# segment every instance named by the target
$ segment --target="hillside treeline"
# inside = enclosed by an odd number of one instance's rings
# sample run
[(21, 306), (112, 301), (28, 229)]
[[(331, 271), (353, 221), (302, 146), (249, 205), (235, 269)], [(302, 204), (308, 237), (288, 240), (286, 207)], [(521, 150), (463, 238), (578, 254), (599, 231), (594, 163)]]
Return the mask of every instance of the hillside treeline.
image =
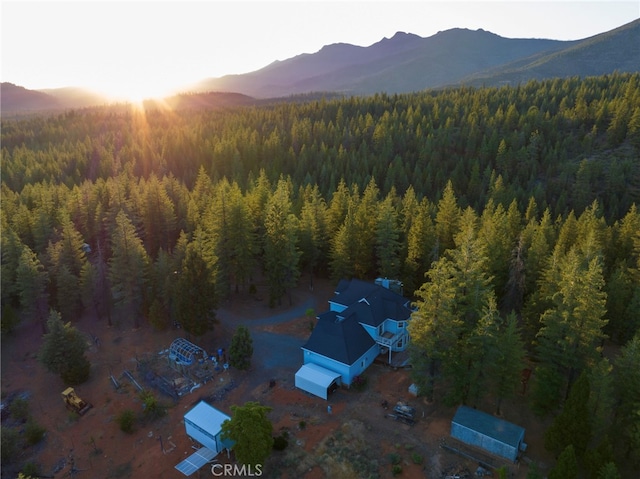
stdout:
[(222, 111), (148, 111), (143, 115), (117, 109), (74, 111), (57, 117), (18, 122), (2, 122), (3, 181), (16, 192), (28, 184), (51, 182), (72, 186), (125, 173), (146, 178), (153, 172), (160, 178), (171, 173), (191, 190), (201, 166), (215, 182), (224, 176), (246, 190), (262, 168), (273, 183), (281, 175), (290, 176), (294, 185), (317, 184), (324, 198), (330, 198), (341, 179), (364, 190), (372, 177), (385, 195), (393, 187), (402, 195), (411, 184), (419, 196), (439, 198), (447, 181), (451, 180), (463, 206), (470, 205), (477, 210), (483, 206), (498, 177), (505, 190), (501, 199), (507, 204), (514, 198), (523, 206), (532, 195), (542, 208), (550, 207), (553, 215), (568, 213), (572, 209), (579, 213), (598, 197), (608, 218), (621, 218), (640, 197), (640, 175), (635, 152), (623, 146), (640, 144), (639, 74), (615, 74), (596, 78), (538, 81), (515, 87), (473, 89), (467, 88), (412, 94), (297, 103), (280, 102), (268, 107), (241, 108)]
[[(640, 199), (640, 74), (617, 74), (594, 78), (532, 82), (515, 87), (477, 89), (467, 88), (402, 95), (303, 102), (210, 111), (176, 111), (103, 108), (2, 123), (2, 329), (9, 332), (21, 318), (45, 322), (52, 307), (67, 321), (88, 310), (100, 319), (137, 325), (146, 320), (159, 329), (178, 323), (196, 336), (213, 328), (218, 302), (240, 290), (251, 294), (258, 271), (266, 277), (272, 306), (286, 299), (291, 288), (320, 274), (338, 278), (399, 278), (419, 309), (412, 325), (415, 369), (423, 392), (453, 402), (477, 403), (488, 394), (501, 398), (513, 392), (526, 356), (535, 360), (534, 406), (541, 414), (556, 413), (585, 374), (600, 400), (589, 403), (595, 431), (586, 442), (602, 441), (616, 424), (618, 459), (640, 461), (637, 413), (640, 389), (640, 319), (640, 214), (635, 205)], [(623, 347), (614, 367), (600, 355), (606, 339)], [(564, 454), (565, 444), (556, 442), (553, 449)], [(495, 368), (492, 380), (483, 366)]]

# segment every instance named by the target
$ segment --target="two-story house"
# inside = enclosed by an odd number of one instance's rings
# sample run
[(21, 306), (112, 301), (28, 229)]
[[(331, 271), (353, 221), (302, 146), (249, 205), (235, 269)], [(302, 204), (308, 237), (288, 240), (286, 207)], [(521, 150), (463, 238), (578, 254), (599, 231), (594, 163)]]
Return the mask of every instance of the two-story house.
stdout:
[(393, 352), (403, 351), (407, 348), (409, 340), (407, 325), (410, 320), (412, 311), (410, 301), (394, 290), (400, 283), (380, 278), (374, 283), (353, 279), (349, 281), (343, 279), (338, 285), (333, 296), (329, 301), (329, 310), (317, 316), (317, 324), (306, 344), (302, 346), (303, 354), (303, 365), (296, 374), (295, 381), (296, 387), (326, 399), (329, 392), (339, 385), (349, 386), (355, 378), (363, 373), (379, 354), (386, 353), (390, 363)]

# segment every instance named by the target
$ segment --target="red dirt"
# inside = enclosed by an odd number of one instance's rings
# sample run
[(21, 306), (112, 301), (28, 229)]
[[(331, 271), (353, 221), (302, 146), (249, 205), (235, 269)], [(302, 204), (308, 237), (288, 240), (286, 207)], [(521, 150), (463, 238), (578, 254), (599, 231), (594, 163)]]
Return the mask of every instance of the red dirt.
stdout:
[[(81, 478), (114, 478), (118, 477), (172, 479), (184, 477), (173, 468), (192, 451), (192, 443), (184, 431), (183, 416), (198, 400), (232, 381), (238, 386), (212, 405), (230, 414), (230, 405), (256, 400), (273, 408), (269, 416), (274, 426), (274, 435), (288, 431), (289, 445), (285, 451), (274, 453), (265, 466), (266, 477), (277, 477), (276, 469), (280, 471), (280, 477), (315, 479), (325, 477), (353, 477), (353, 472), (336, 473), (337, 463), (326, 443), (328, 437), (352, 437), (352, 445), (362, 441), (361, 451), (368, 449), (378, 461), (380, 478), (392, 477), (389, 453), (398, 453), (402, 459), (402, 478), (442, 477), (442, 471), (451, 465), (466, 463), (461, 458), (439, 448), (439, 440), (449, 435), (449, 425), (455, 409), (428, 403), (409, 394), (407, 390), (411, 382), (408, 371), (397, 371), (375, 364), (366, 373), (369, 383), (365, 391), (340, 390), (333, 394), (328, 402), (295, 389), (293, 374), (301, 362), (302, 356), (291, 359), (291, 371), (278, 377), (275, 387), (270, 388), (267, 379), (253, 377), (251, 372), (229, 370), (194, 392), (182, 397), (176, 405), (160, 394), (156, 395), (163, 404), (171, 405), (165, 417), (145, 425), (139, 425), (133, 434), (126, 434), (119, 429), (115, 416), (127, 408), (141, 415), (142, 409), (137, 389), (120, 374), (126, 369), (135, 374), (137, 357), (167, 349), (175, 337), (184, 337), (182, 330), (155, 332), (146, 324), (137, 331), (122, 323), (109, 328), (105, 322), (86, 316), (73, 324), (81, 331), (99, 338), (87, 352), (93, 370), (90, 381), (75, 388), (80, 396), (94, 405), (84, 417), (73, 419), (64, 406), (59, 393), (65, 388), (59, 377), (46, 371), (36, 360), (36, 353), (41, 344), (42, 332), (40, 325), (22, 323), (14, 334), (2, 340), (2, 393), (9, 394), (19, 391), (28, 391), (31, 415), (47, 430), (45, 441), (23, 452), (22, 461), (30, 460), (41, 464), (43, 474), (52, 474), (56, 465), (61, 466), (55, 477), (62, 477), (71, 472), (73, 462)], [(540, 438), (543, 425), (531, 419), (523, 400), (517, 398), (503, 406), (505, 413), (527, 429), (527, 443), (536, 460), (549, 461), (543, 451)], [(283, 306), (272, 309), (262, 300), (239, 294), (222, 307), (230, 317), (259, 318), (288, 310), (288, 300), (283, 300)], [(391, 407), (398, 401), (409, 401), (419, 411), (418, 423), (411, 427), (384, 417), (387, 412), (380, 405), (384, 398)], [(305, 316), (261, 329), (290, 334), (300, 338), (308, 337), (310, 317)], [(207, 347), (224, 337), (228, 344), (228, 327), (220, 325), (214, 332), (194, 341)], [(318, 280), (313, 294), (323, 309), (332, 291), (332, 285)], [(294, 292), (293, 303), (310, 294), (305, 285)], [(122, 386), (117, 392), (109, 379), (111, 373), (121, 381)], [(191, 477), (213, 477), (206, 467)], [(412, 453), (425, 459), (422, 465), (413, 464)], [(527, 468), (522, 466), (515, 477), (525, 478)], [(329, 403), (333, 407), (330, 415), (326, 409)]]

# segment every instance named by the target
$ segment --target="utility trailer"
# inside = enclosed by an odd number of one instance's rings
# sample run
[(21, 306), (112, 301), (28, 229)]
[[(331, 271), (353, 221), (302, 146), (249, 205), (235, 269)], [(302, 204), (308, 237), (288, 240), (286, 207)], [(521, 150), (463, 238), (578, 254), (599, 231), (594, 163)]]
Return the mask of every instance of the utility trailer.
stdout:
[(402, 422), (411, 426), (415, 424), (416, 422), (415, 416), (416, 412), (415, 408), (411, 407), (405, 403), (399, 401), (393, 409), (393, 413), (387, 414), (386, 416), (395, 420)]

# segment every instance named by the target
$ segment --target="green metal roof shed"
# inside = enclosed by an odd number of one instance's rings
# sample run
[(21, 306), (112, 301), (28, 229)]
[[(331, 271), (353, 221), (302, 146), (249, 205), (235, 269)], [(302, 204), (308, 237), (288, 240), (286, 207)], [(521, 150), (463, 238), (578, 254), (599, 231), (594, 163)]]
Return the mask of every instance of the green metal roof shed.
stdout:
[(515, 462), (520, 451), (524, 451), (526, 447), (524, 440), (525, 429), (521, 427), (481, 411), (460, 405), (451, 423), (451, 436), (467, 444), (481, 448), (493, 454)]

